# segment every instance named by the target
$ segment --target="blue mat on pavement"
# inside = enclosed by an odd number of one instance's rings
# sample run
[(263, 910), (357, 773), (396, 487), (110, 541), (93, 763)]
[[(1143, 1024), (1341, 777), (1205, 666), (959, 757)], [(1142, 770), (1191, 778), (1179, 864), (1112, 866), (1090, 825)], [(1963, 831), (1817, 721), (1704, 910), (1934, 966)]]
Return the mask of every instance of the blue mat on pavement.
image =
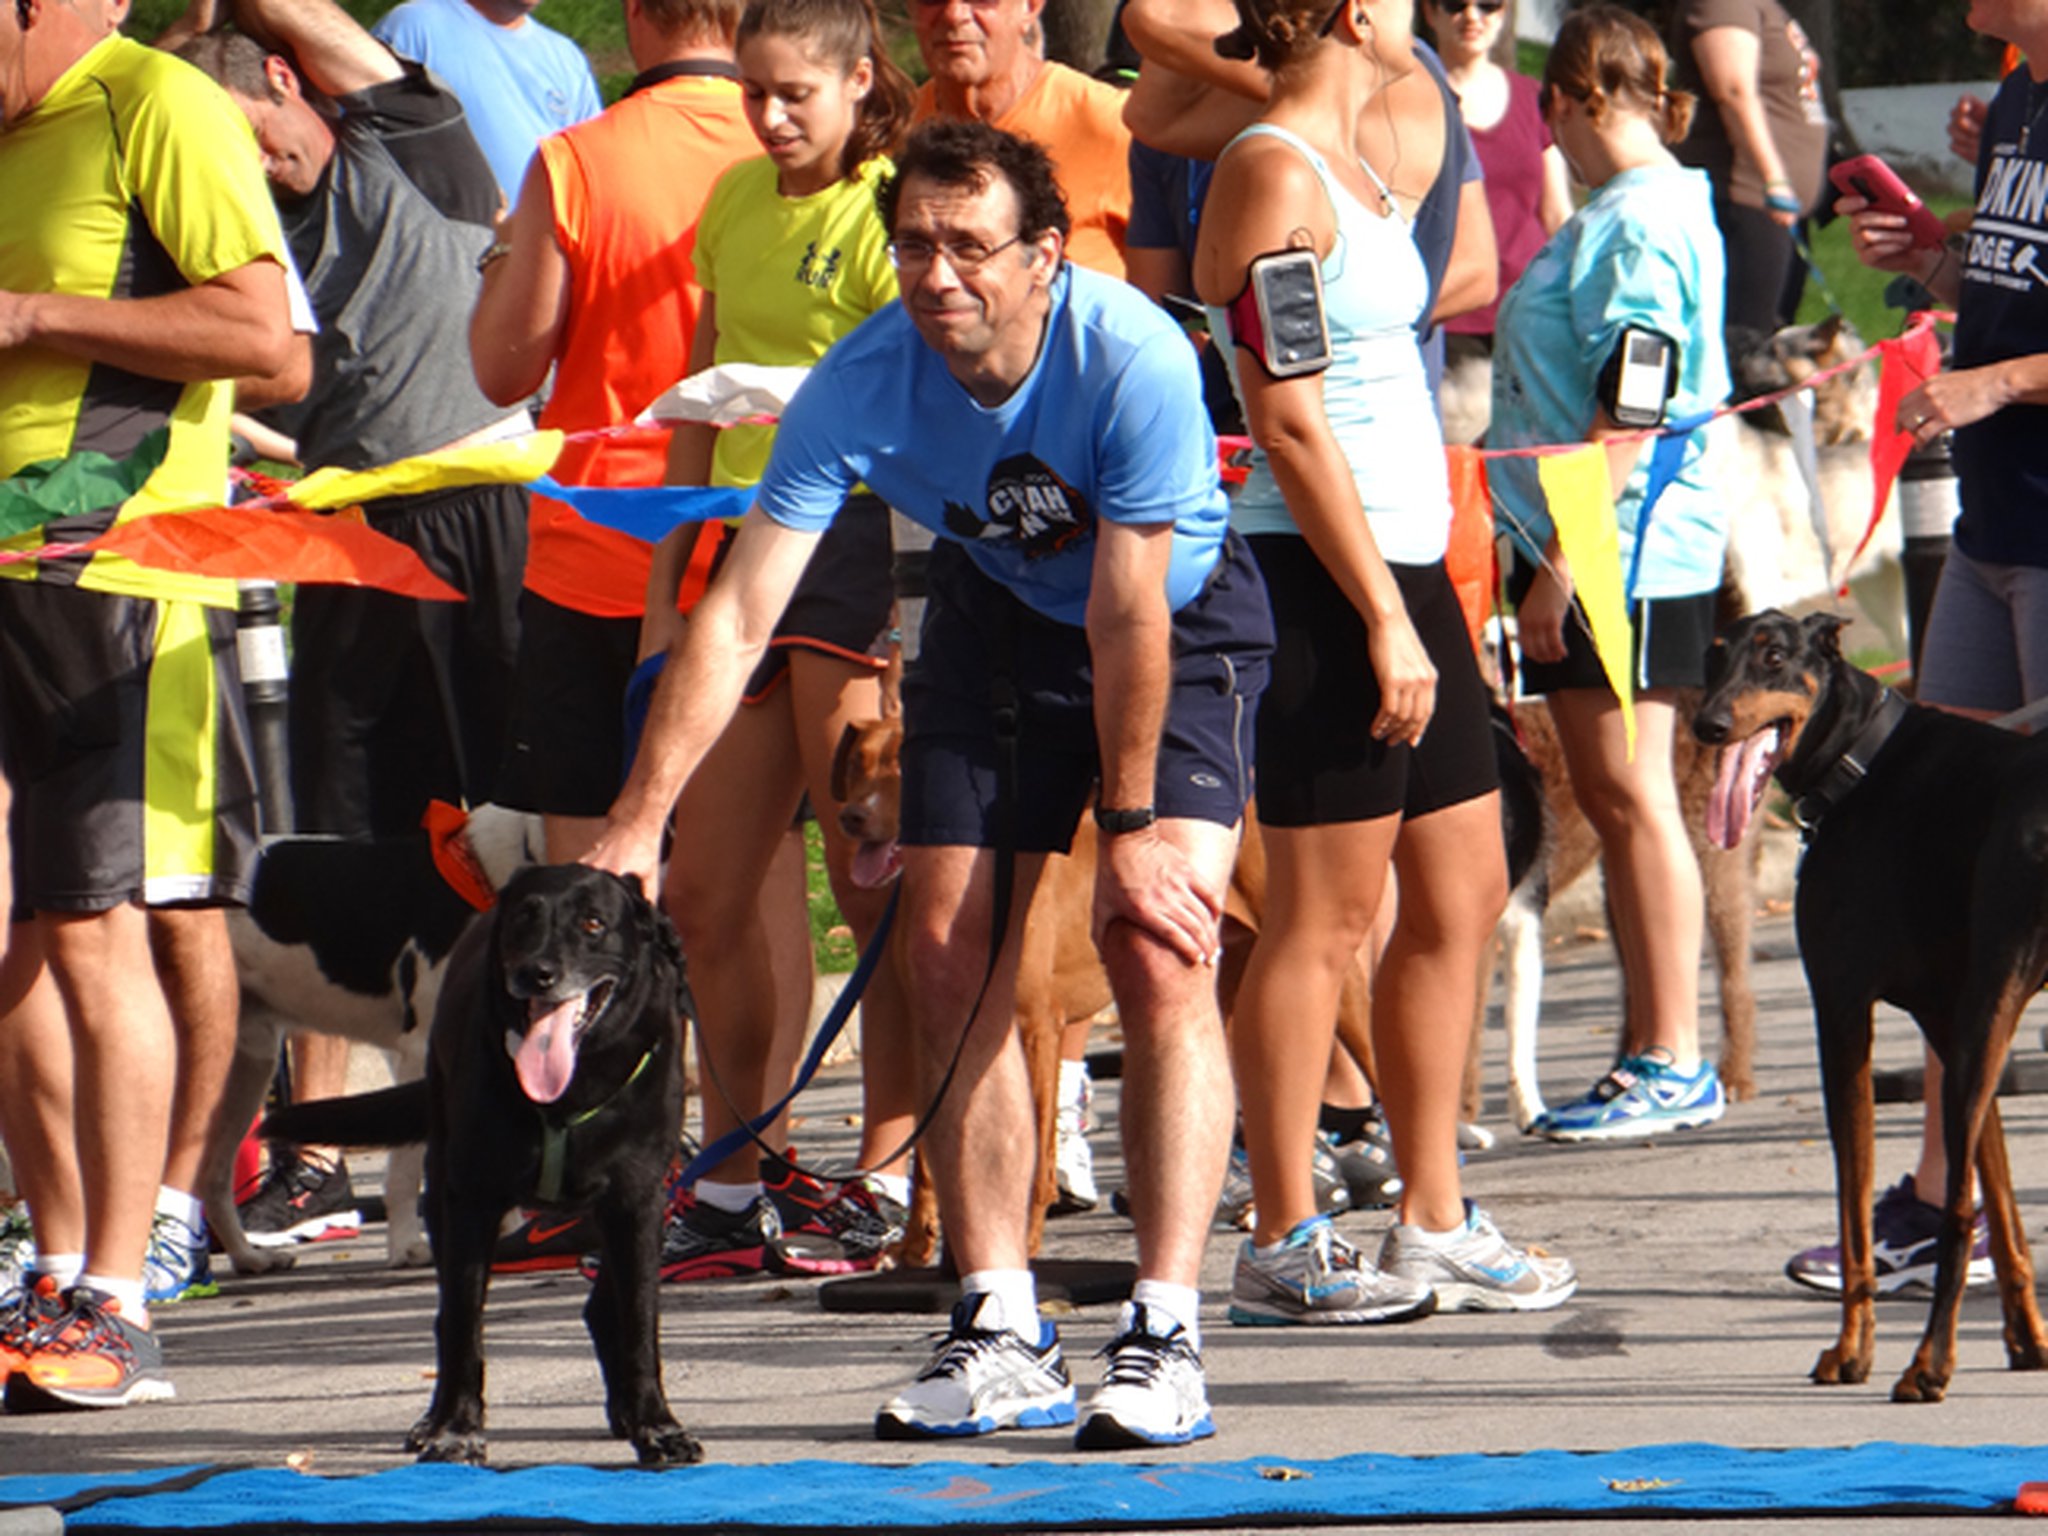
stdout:
[(0, 1507), (45, 1504), (64, 1509), (66, 1530), (372, 1532), (549, 1529), (655, 1530), (709, 1527), (780, 1532), (897, 1529), (1175, 1529), (1429, 1520), (1650, 1519), (1739, 1514), (1984, 1513), (2009, 1508), (2022, 1483), (2048, 1479), (2048, 1447), (1874, 1444), (1838, 1449), (1746, 1450), (1694, 1442), (1611, 1451), (1410, 1457), (1365, 1454), (1322, 1461), (1268, 1457), (1213, 1463), (1066, 1458), (1000, 1466), (945, 1460), (893, 1466), (808, 1460), (761, 1466), (712, 1465), (663, 1473), (557, 1466), (502, 1471), (452, 1466), (412, 1466), (356, 1477), (327, 1478), (284, 1471), (182, 1468), (113, 1477), (41, 1476), (0, 1478)]

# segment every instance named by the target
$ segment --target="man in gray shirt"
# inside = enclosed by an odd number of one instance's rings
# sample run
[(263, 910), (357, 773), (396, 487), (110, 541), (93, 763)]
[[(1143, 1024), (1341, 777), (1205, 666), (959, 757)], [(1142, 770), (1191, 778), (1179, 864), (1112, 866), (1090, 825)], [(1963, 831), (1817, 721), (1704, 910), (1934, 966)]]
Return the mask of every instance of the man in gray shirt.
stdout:
[[(261, 411), (258, 418), (292, 436), (305, 466), (371, 467), (436, 449), (529, 430), (529, 419), (486, 400), (470, 373), (467, 325), (499, 203), (496, 183), (455, 97), (420, 66), (393, 55), (329, 0), (235, 0), (234, 19), (249, 36), (212, 31), (216, 0), (197, 0), (173, 30), (190, 36), (176, 51), (224, 85), (254, 126), (287, 237), (319, 320), (311, 390), (302, 402)], [(288, 723), (297, 829), (360, 838), (414, 833), (429, 799), (474, 805), (491, 798), (507, 735), (526, 543), (527, 493), (514, 486), (486, 486), (383, 499), (362, 508), (372, 527), (413, 547), (431, 569), (468, 596), (457, 605), (339, 586), (300, 586), (292, 615), (293, 674)], [(286, 1242), (345, 1232), (357, 1218), (345, 1166), (334, 1149), (304, 1148), (241, 1207), (252, 1238)], [(307, 1100), (344, 1089), (347, 1043), (309, 1035), (294, 1041), (295, 1093)], [(313, 98), (324, 96), (337, 115), (316, 111)]]

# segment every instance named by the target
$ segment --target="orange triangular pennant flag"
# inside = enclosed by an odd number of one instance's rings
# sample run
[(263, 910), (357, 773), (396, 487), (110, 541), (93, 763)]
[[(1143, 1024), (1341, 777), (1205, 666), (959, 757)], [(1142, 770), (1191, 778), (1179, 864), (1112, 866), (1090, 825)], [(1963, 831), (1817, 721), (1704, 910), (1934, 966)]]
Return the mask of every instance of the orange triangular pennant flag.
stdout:
[(1475, 652), (1481, 649), (1481, 636), (1490, 611), (1496, 584), (1496, 569), (1493, 516), (1485, 462), (1479, 450), (1465, 445), (1447, 445), (1446, 452), (1452, 514), (1445, 566), (1457, 594)]
[(200, 513), (145, 516), (123, 523), (83, 547), (119, 553), (146, 567), (208, 576), (368, 587), (424, 600), (463, 601), (465, 595), (431, 572), (412, 549), (352, 519), (304, 512), (221, 507)]

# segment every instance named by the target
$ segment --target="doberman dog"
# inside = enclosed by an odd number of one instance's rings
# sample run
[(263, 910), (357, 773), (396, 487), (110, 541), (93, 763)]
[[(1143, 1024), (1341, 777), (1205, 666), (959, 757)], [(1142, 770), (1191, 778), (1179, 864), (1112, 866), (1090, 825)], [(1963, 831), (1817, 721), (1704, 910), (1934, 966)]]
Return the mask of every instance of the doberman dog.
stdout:
[(2022, 1007), (2048, 976), (2048, 739), (2024, 737), (1906, 702), (1843, 660), (1838, 617), (1822, 613), (1800, 620), (1769, 610), (1729, 625), (1708, 652), (1709, 686), (1693, 723), (1699, 738), (1722, 746), (1722, 766), (1709, 812), (1709, 834), (1726, 847), (1740, 837), (1773, 774), (1790, 796), (1807, 840), (1795, 898), (1796, 932), (1815, 1010), (1829, 1135), (1836, 1166), (1844, 1285), (1841, 1337), (1820, 1355), (1811, 1375), (1820, 1384), (1863, 1383), (1873, 1357), (1871, 1009), (1880, 998), (1912, 1014), (1945, 1069), (1942, 1105), (1949, 1173), (1934, 1299), (1920, 1347), (1891, 1392), (1895, 1402), (1939, 1402), (1952, 1375), (1959, 1308), (1973, 1224), (1967, 1173), (1974, 1162), (1985, 1202), (2011, 1369), (2048, 1366), (2048, 1337), (2034, 1294), (2034, 1272), (2014, 1193), (1995, 1089)]

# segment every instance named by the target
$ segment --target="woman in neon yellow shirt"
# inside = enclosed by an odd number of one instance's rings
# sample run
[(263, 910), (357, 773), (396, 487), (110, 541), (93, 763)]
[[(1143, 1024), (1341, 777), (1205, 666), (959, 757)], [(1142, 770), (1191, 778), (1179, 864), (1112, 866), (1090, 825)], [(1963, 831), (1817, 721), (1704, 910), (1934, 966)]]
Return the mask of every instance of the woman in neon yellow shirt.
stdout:
[[(779, 880), (760, 898), (806, 791), (817, 808), (832, 889), (857, 938), (865, 944), (879, 919), (884, 893), (855, 881), (854, 847), (831, 814), (830, 766), (845, 723), (881, 714), (880, 682), (893, 599), (889, 511), (875, 496), (856, 492), (823, 539), (747, 693), (747, 702), (679, 803), (664, 901), (684, 940), (699, 1017), (700, 1050), (710, 1059), (703, 1126), (707, 1143), (756, 1113), (786, 1087), (807, 1019), (811, 978), (807, 923), (799, 884), (794, 912)], [(746, 115), (767, 154), (732, 167), (715, 186), (697, 231), (694, 261), (704, 300), (691, 358), (692, 372), (727, 362), (806, 366), (898, 293), (874, 194), (909, 118), (911, 85), (887, 57), (870, 0), (754, 0), (741, 19), (735, 46)], [(803, 1212), (787, 1233), (763, 1187), (757, 1149), (748, 1146), (713, 1170), (674, 1211), (664, 1233), (663, 1278), (731, 1275), (762, 1267), (817, 1274), (872, 1267), (900, 1233), (908, 1185), (899, 1168), (825, 1189), (783, 1167), (768, 1170), (785, 1216)], [(905, 1012), (889, 967), (880, 968), (862, 1001), (868, 1085), (862, 1164), (896, 1149), (910, 1125)], [(681, 426), (670, 447), (670, 483), (749, 486), (759, 479), (772, 447), (772, 426)], [(673, 597), (649, 603), (650, 613), (673, 614)]]

